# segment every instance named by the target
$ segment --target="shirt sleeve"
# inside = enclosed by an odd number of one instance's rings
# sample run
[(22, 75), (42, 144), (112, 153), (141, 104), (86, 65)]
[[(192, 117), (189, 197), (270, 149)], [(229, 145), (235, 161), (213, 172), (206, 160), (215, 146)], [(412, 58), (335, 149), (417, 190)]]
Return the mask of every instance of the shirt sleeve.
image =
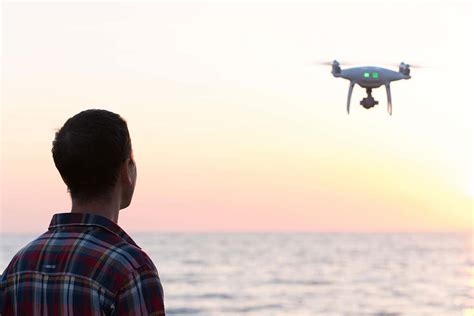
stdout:
[(12, 262), (13, 262), (15, 258), (14, 258), (0, 276), (0, 316), (5, 315), (10, 311), (7, 311), (7, 279), (9, 272), (10, 267), (11, 269)]
[(149, 315), (158, 316), (165, 315), (164, 300), (163, 289), (157, 271), (151, 267), (144, 266), (135, 271), (131, 276), (130, 280), (122, 287), (118, 294), (113, 314), (117, 316), (128, 315)]
[(5, 272), (1, 275), (0, 276), (0, 316), (3, 314), (4, 314), (4, 303), (6, 299), (5, 297), (6, 295), (6, 289), (5, 291), (6, 284), (5, 286), (6, 280), (5, 282), (6, 276), (6, 271), (3, 271)]

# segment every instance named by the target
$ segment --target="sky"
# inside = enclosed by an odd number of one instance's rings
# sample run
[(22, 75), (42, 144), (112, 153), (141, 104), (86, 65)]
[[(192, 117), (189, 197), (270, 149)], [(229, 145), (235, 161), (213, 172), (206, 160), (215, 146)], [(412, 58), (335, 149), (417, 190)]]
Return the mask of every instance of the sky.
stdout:
[[(132, 205), (120, 213), (119, 224), (128, 231), (273, 231), (364, 232), (463, 231), (472, 229), (474, 200), (472, 78), (472, 5), (468, 2), (387, 1), (367, 2), (246, 2), (182, 2), (100, 3), (4, 3), (2, 9), (1, 197), (0, 232), (40, 232), (46, 229), (53, 213), (70, 211), (70, 198), (51, 158), (51, 144), (55, 132), (72, 115), (89, 108), (104, 108), (120, 114), (128, 123), (138, 168), (138, 180)], [(335, 59), (355, 65), (370, 65), (396, 69), (400, 61), (425, 66), (412, 70), (412, 79), (392, 83), (393, 116), (387, 114), (385, 89), (375, 89), (372, 94), (381, 104), (367, 111), (358, 104), (366, 92), (358, 86), (354, 89), (350, 116), (345, 109), (349, 81), (332, 77), (330, 68), (316, 63)]]

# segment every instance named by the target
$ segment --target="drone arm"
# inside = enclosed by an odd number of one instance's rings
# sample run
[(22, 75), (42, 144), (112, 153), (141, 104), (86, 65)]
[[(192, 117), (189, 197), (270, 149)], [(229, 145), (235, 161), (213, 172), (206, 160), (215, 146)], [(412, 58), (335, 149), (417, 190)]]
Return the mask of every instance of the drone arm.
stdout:
[(350, 109), (350, 104), (352, 93), (355, 83), (356, 82), (351, 81), (350, 83), (348, 95), (347, 102), (347, 112), (349, 115)]
[(390, 84), (388, 83), (385, 84), (386, 89), (388, 105), (388, 107), (387, 109), (389, 114), (392, 115), (392, 106), (391, 93)]

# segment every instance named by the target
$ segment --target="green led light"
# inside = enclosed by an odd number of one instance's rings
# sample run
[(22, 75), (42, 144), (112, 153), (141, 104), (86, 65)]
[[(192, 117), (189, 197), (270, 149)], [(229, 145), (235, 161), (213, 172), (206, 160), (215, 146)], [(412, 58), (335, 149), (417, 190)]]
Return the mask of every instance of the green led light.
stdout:
[(370, 73), (368, 72), (364, 72), (364, 76), (365, 78), (369, 78), (370, 77)]
[(380, 75), (376, 72), (372, 73), (372, 75), (373, 78), (378, 78), (379, 76)]

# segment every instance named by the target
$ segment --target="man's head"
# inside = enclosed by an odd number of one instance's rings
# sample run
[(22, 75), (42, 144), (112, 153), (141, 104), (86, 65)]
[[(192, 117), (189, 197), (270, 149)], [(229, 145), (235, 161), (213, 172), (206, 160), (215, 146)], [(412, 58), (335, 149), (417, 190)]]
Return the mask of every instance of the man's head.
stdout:
[(56, 166), (67, 186), (73, 200), (84, 202), (88, 202), (96, 200), (114, 198), (114, 194), (120, 194), (120, 209), (127, 207), (130, 203), (133, 195), (136, 179), (136, 169), (132, 154), (131, 142), (126, 122), (117, 114), (104, 110), (91, 109), (81, 112), (67, 120), (63, 127), (56, 134), (53, 143), (52, 154)]

